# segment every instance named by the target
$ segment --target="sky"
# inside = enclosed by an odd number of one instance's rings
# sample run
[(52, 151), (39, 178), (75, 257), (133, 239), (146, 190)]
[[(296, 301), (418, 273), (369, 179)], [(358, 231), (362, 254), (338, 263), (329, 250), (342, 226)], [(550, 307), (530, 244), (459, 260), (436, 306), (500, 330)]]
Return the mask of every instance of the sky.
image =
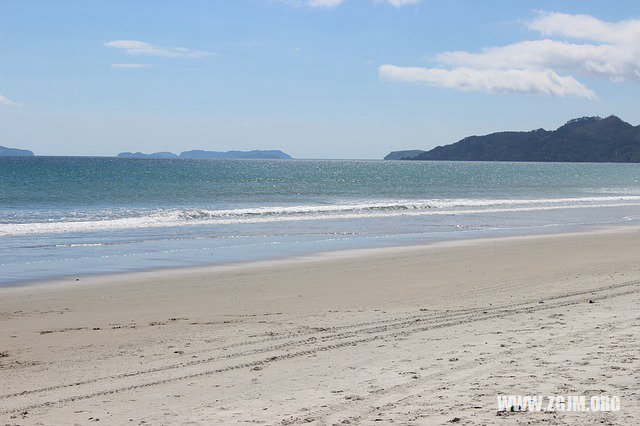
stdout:
[(155, 151), (279, 149), (297, 158), (381, 158), (391, 150), (424, 149), (452, 143), (466, 136), (508, 130), (555, 129), (573, 117), (615, 115), (637, 126), (640, 122), (640, 1), (599, 1), (355, 0), (196, 0), (184, 1), (0, 0), (0, 145), (33, 150), (38, 155), (114, 155), (121, 151)]

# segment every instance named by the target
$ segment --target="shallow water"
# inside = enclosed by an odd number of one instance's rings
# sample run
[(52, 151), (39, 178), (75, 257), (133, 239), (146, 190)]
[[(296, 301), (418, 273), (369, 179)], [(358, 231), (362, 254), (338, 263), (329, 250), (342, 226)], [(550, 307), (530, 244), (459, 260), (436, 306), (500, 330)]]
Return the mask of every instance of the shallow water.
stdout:
[(326, 160), (172, 160), (60, 157), (0, 158), (0, 282), (4, 285), (25, 281), (72, 275), (256, 260), (328, 250), (414, 244), (451, 239), (553, 232), (611, 224), (640, 224), (640, 164), (440, 162), (409, 162)]

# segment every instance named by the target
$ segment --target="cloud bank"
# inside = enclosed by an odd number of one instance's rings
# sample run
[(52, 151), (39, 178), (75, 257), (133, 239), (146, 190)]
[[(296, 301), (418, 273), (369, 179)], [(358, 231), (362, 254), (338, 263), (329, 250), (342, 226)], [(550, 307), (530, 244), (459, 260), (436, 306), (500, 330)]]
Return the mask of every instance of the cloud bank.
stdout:
[(203, 57), (215, 55), (215, 53), (189, 49), (182, 47), (162, 47), (141, 41), (133, 40), (115, 40), (104, 43), (105, 46), (112, 47), (120, 50), (129, 55), (136, 56), (172, 57), (202, 58)]
[(523, 41), (503, 46), (486, 48), (478, 52), (457, 51), (440, 53), (435, 58), (439, 66), (434, 68), (403, 67), (383, 64), (379, 69), (380, 78), (387, 80), (422, 83), (430, 85), (461, 90), (477, 90), (490, 92), (534, 93), (555, 96), (574, 96), (593, 99), (596, 95), (575, 77), (590, 77), (605, 78), (615, 82), (632, 81), (640, 83), (640, 20), (629, 20), (612, 23), (602, 21), (587, 15), (573, 15), (558, 13), (540, 13), (537, 18), (527, 24), (528, 29), (539, 32), (543, 36), (579, 40), (583, 43), (546, 38), (541, 40)]
[(551, 70), (544, 70), (540, 71), (515, 69), (499, 70), (492, 69), (486, 70), (481, 70), (463, 67), (450, 70), (436, 68), (406, 67), (400, 67), (392, 65), (382, 65), (379, 70), (381, 78), (386, 80), (421, 83), (443, 87), (469, 91), (477, 90), (489, 92), (534, 93), (540, 93), (553, 96), (567, 96), (571, 95), (589, 98), (594, 98), (595, 94), (571, 76), (562, 77)]

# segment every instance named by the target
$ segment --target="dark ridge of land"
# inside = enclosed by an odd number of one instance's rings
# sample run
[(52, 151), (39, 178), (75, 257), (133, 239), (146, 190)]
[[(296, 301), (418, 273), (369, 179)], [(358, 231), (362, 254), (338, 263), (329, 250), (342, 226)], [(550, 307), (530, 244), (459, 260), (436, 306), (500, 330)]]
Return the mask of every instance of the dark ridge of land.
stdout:
[(557, 129), (552, 131), (541, 129), (525, 132), (511, 131), (494, 133), (482, 136), (471, 136), (449, 145), (437, 147), (431, 150), (400, 159), (415, 160), (491, 161), (542, 162), (624, 162), (635, 163), (640, 162), (640, 126), (634, 126), (613, 115), (606, 118), (596, 117), (585, 117), (573, 119)]
[(21, 157), (34, 156), (33, 152), (29, 150), (19, 149), (0, 146), (0, 156), (19, 156)]
[(423, 150), (403, 150), (399, 151), (393, 151), (384, 157), (384, 160), (406, 160), (411, 159), (416, 156), (425, 152), (427, 152)]
[(179, 155), (169, 152), (160, 152), (148, 154), (140, 152), (122, 152), (117, 155), (118, 158), (169, 158), (192, 159), (291, 159), (292, 157), (285, 153), (279, 150), (263, 150), (241, 151), (228, 151), (224, 152), (216, 151), (191, 150), (189, 151), (184, 151)]

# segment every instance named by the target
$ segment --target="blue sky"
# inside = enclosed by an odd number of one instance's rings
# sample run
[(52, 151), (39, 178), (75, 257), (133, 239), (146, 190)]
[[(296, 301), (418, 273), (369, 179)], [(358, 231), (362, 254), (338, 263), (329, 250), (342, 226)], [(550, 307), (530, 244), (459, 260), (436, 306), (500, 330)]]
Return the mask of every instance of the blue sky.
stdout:
[(40, 155), (113, 155), (122, 150), (159, 151), (253, 149), (280, 149), (300, 158), (380, 158), (391, 150), (433, 147), (454, 142), (465, 136), (503, 130), (553, 129), (575, 116), (615, 114), (637, 126), (640, 122), (640, 1), (558, 1), (298, 0), (206, 1), (58, 1), (0, 0), (0, 145), (31, 149)]

